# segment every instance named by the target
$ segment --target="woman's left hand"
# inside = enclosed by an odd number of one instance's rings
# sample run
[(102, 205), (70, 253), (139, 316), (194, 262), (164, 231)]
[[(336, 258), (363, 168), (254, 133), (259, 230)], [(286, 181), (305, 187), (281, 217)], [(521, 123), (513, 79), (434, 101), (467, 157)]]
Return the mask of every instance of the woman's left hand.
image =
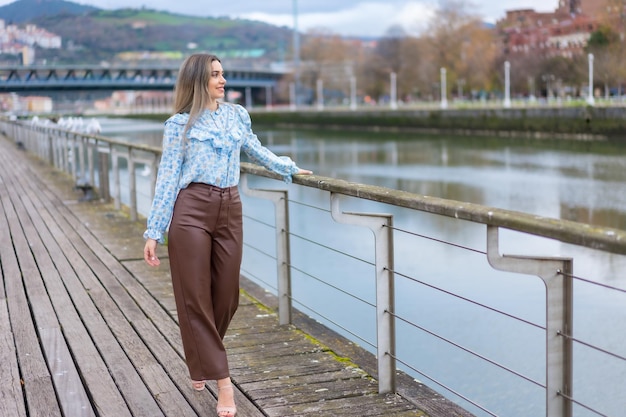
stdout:
[(313, 173), (312, 171), (303, 169), (299, 169), (299, 171), (295, 174), (298, 175), (312, 175)]

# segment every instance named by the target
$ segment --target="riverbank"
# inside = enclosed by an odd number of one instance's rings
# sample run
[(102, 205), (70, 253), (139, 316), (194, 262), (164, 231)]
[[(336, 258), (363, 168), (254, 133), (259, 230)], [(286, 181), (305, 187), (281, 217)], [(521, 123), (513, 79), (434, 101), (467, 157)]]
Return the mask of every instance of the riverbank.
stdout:
[[(460, 135), (467, 135), (548, 138), (564, 138), (582, 140), (621, 140), (626, 134), (626, 107), (587, 107), (540, 107), (507, 109), (501, 108), (467, 109), (362, 109), (351, 111), (347, 109), (332, 109), (326, 110), (308, 109), (298, 110), (280, 109), (276, 110), (256, 109), (251, 110), (251, 115), (254, 125), (307, 128), (335, 130), (378, 131), (400, 131), (422, 133), (442, 133)], [(167, 114), (132, 114), (124, 117), (158, 120), (166, 120)]]

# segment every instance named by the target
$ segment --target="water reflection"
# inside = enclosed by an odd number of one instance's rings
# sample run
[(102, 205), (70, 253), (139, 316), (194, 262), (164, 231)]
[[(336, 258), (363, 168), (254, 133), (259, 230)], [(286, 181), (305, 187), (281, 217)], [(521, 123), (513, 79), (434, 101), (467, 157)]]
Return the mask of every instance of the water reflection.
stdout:
[(624, 229), (626, 221), (623, 209), (626, 205), (626, 147), (620, 144), (606, 143), (584, 143), (573, 141), (545, 141), (530, 143), (526, 140), (499, 138), (450, 138), (379, 134), (375, 139), (366, 134), (362, 139), (350, 140), (341, 135), (321, 137), (317, 132), (289, 132), (273, 131), (262, 134), (277, 152), (291, 154), (303, 166), (310, 167), (321, 175), (334, 177), (449, 199), (531, 213), (543, 216), (586, 222), (597, 225)]

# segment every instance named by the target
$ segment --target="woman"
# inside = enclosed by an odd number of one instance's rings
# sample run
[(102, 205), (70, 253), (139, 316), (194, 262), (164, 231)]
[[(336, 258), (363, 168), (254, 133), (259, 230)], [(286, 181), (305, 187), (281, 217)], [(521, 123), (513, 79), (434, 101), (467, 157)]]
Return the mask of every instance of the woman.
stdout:
[(217, 414), (221, 417), (233, 417), (236, 413), (234, 396), (223, 339), (239, 302), (239, 278), (242, 253), (242, 208), (237, 188), (240, 168), (240, 150), (244, 150), (251, 159), (270, 170), (279, 174), (289, 183), (293, 174), (311, 174), (311, 171), (299, 169), (290, 158), (277, 156), (263, 146), (252, 131), (250, 116), (242, 106), (217, 102), (224, 97), (226, 81), (220, 60), (216, 56), (207, 54), (193, 54), (184, 61), (179, 71), (175, 91), (174, 115), (165, 122), (162, 155), (159, 167), (155, 192), (145, 231), (144, 259), (151, 267), (161, 264), (156, 253), (157, 243), (164, 243), (165, 232), (169, 225), (168, 250), (173, 287), (185, 357), (194, 390), (203, 391), (206, 380), (216, 380), (218, 388)]

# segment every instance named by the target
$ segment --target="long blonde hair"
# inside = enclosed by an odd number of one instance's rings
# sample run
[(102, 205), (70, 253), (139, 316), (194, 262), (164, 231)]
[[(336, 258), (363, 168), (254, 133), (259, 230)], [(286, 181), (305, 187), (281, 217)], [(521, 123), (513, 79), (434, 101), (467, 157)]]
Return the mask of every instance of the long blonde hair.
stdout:
[(195, 122), (202, 112), (212, 100), (208, 87), (212, 69), (211, 68), (213, 60), (222, 63), (217, 56), (211, 54), (201, 53), (191, 55), (185, 59), (180, 68), (178, 74), (174, 94), (174, 114), (181, 113), (189, 113), (189, 118), (185, 126), (183, 136), (186, 137), (186, 132)]

